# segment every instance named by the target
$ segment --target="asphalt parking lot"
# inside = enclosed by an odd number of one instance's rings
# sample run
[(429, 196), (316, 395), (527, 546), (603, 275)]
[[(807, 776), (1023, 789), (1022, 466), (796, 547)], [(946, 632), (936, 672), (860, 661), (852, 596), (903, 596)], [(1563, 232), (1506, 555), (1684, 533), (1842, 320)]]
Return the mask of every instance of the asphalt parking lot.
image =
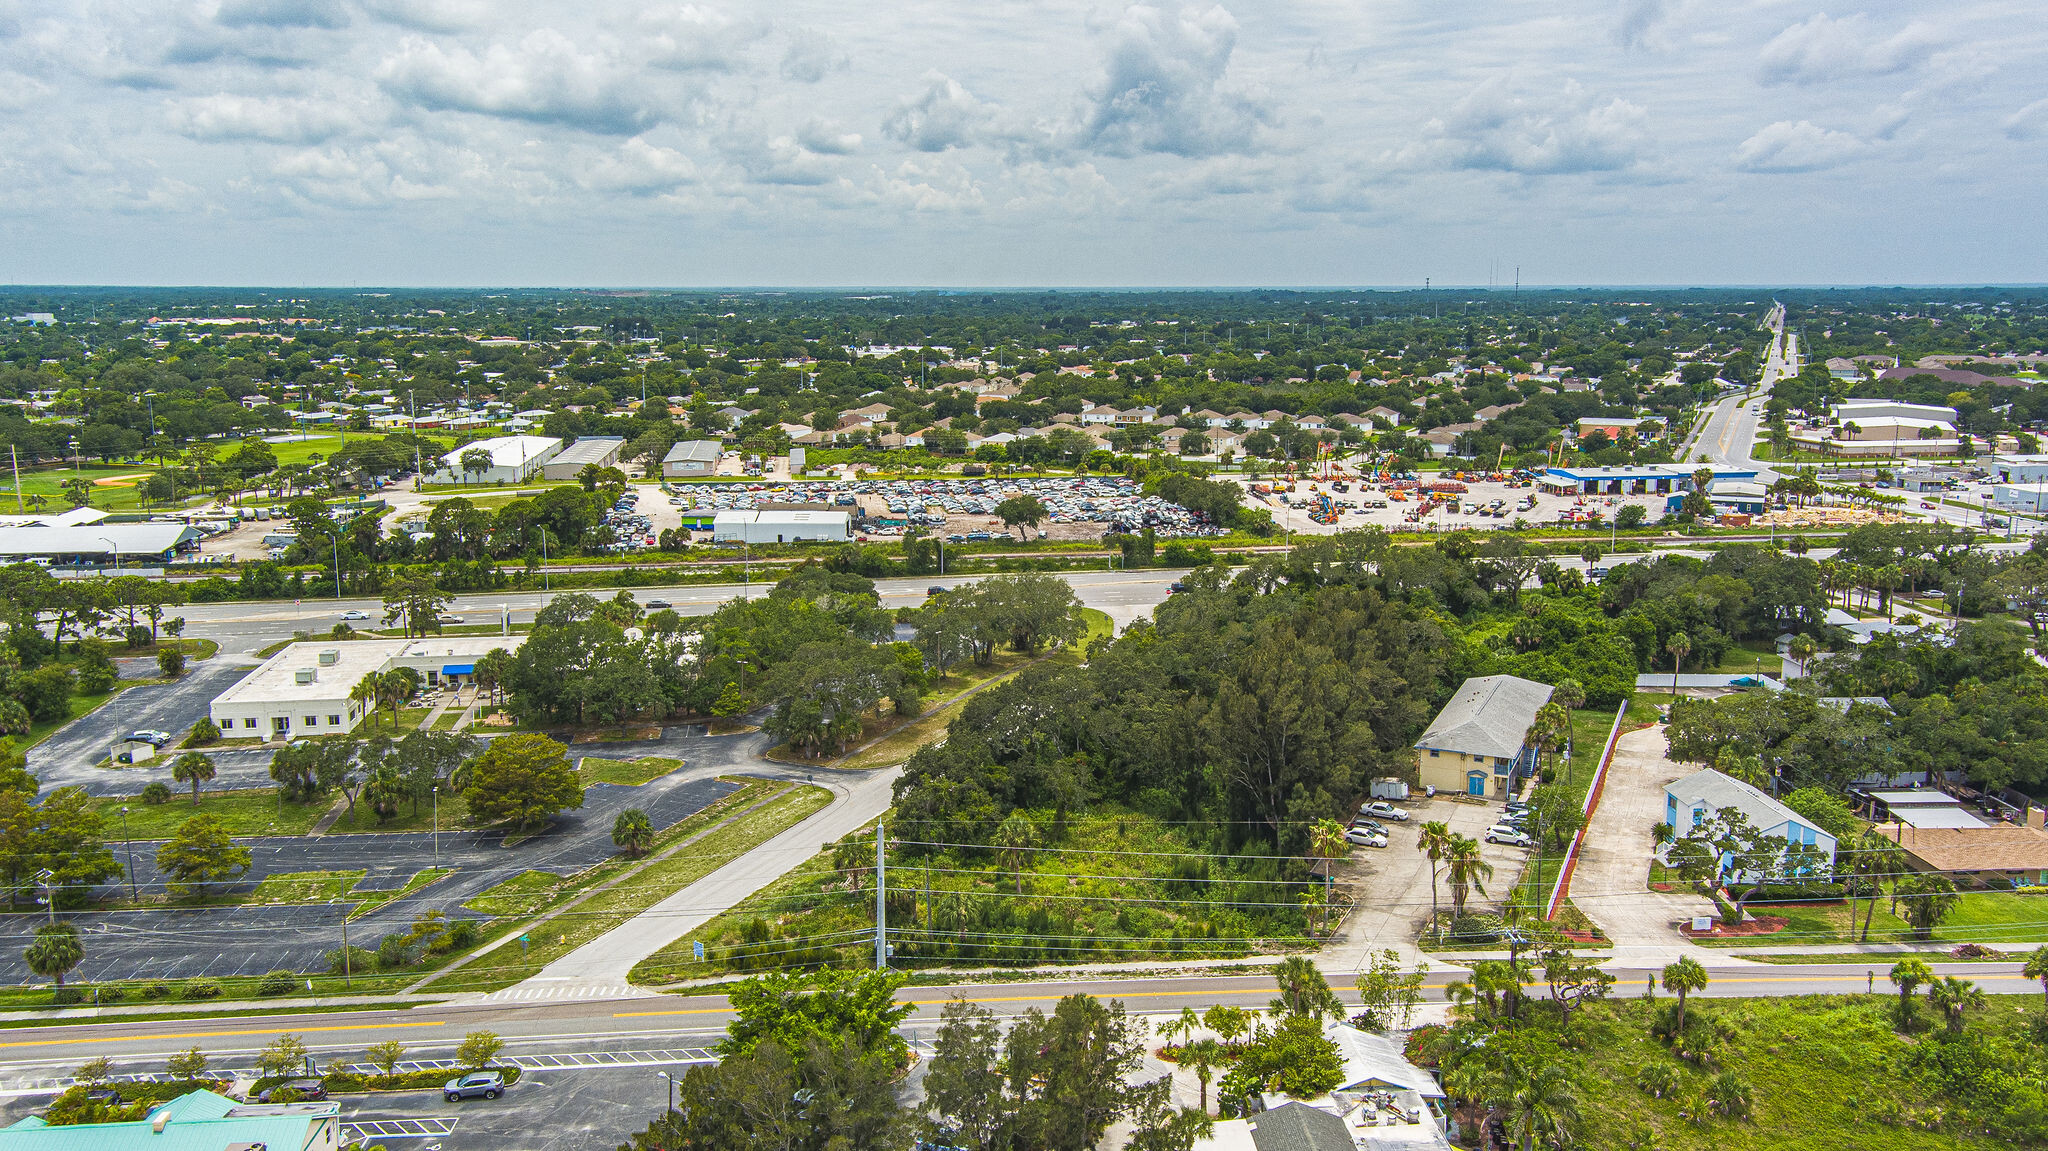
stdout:
[[(456, 916), (472, 896), (527, 869), (570, 875), (616, 854), (609, 835), (617, 814), (630, 807), (647, 811), (657, 829), (665, 829), (737, 788), (714, 777), (736, 771), (800, 778), (802, 774), (754, 758), (766, 736), (709, 737), (678, 729), (659, 743), (603, 745), (611, 757), (626, 758), (659, 753), (685, 759), (688, 767), (638, 788), (596, 784), (586, 790), (584, 808), (560, 815), (548, 831), (507, 847), (502, 833), (445, 829), (439, 836), (440, 866), (455, 868), (454, 874), (346, 924), (350, 944), (373, 948), (382, 935), (405, 930), (422, 910), (437, 908)], [(81, 981), (259, 974), (276, 969), (307, 971), (324, 968), (324, 956), (342, 941), (341, 906), (304, 905), (92, 911), (62, 914), (84, 934), (87, 956), (73, 977)], [(436, 860), (433, 834), (415, 833), (252, 838), (238, 841), (252, 851), (252, 871), (236, 888), (247, 891), (265, 875), (310, 871), (365, 870), (364, 890), (395, 889)], [(44, 918), (33, 912), (0, 916), (0, 980), (19, 982), (31, 978), (20, 955)], [(156, 882), (154, 859), (158, 843), (138, 841), (132, 847), (138, 884)], [(126, 865), (128, 845), (114, 842), (115, 862)], [(125, 886), (125, 874), (109, 887)]]
[(161, 729), (180, 739), (198, 719), (207, 714), (213, 699), (248, 672), (255, 664), (230, 657), (219, 656), (189, 665), (188, 672), (172, 683), (129, 687), (98, 710), (67, 725), (27, 752), (28, 767), (47, 788), (76, 784), (100, 794), (139, 790), (146, 778), (124, 787), (119, 775), (92, 766), (107, 756), (115, 739), (137, 729)]
[(454, 1120), (445, 1136), (396, 1140), (379, 1139), (396, 1151), (439, 1143), (443, 1151), (566, 1151), (616, 1147), (656, 1119), (668, 1105), (668, 1083), (657, 1074), (663, 1068), (635, 1068), (528, 1071), (498, 1100), (472, 1099), (450, 1104), (436, 1091), (340, 1096), (344, 1124), (359, 1124), (369, 1120)]

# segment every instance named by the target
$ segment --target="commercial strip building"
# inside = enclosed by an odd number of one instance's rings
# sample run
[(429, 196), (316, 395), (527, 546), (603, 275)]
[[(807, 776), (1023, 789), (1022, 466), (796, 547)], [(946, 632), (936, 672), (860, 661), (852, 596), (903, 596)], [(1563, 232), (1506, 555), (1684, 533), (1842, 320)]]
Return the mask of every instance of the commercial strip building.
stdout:
[(542, 466), (543, 478), (553, 481), (575, 480), (586, 465), (604, 468), (617, 466), (620, 453), (627, 441), (622, 437), (584, 437), (576, 440)]
[(404, 640), (364, 640), (292, 643), (213, 700), (209, 715), (225, 737), (283, 740), (302, 735), (343, 734), (356, 728), (370, 705), (349, 697), (366, 676), (406, 666), (416, 671), (427, 685), (467, 683), (473, 678), (477, 659), (494, 649), (517, 650), (525, 637), (464, 635)]
[(775, 543), (811, 542), (845, 542), (852, 538), (850, 512), (822, 510), (729, 510), (716, 512), (712, 526), (714, 542)]
[(193, 526), (168, 521), (125, 524), (96, 523), (77, 526), (0, 526), (0, 564), (42, 561), (53, 564), (106, 564), (170, 561), (199, 550), (202, 533)]
[[(1538, 484), (1552, 494), (1614, 495), (1645, 494), (1682, 494), (1693, 490), (1693, 473), (1708, 465), (1660, 464), (1611, 467), (1550, 467)], [(1754, 469), (1736, 469), (1712, 467), (1715, 481), (1754, 481), (1759, 473)]]
[(1550, 700), (1553, 687), (1506, 674), (1467, 679), (1415, 744), (1420, 782), (1437, 790), (1480, 797), (1504, 797), (1512, 790), (1515, 781), (1534, 772), (1536, 752), (1527, 739), (1538, 709)]
[(163, 1103), (139, 1120), (90, 1124), (52, 1125), (33, 1115), (0, 1130), (0, 1151), (335, 1151), (343, 1144), (339, 1102), (331, 1101), (246, 1105), (202, 1088)]
[[(515, 435), (479, 440), (463, 445), (441, 457), (441, 466), (425, 478), (428, 483), (495, 484), (525, 483), (541, 473), (543, 466), (562, 452), (562, 441), (553, 437)], [(462, 459), (467, 454), (480, 451), (490, 455), (490, 465), (480, 470), (464, 471)]]
[(722, 442), (709, 440), (691, 440), (675, 443), (663, 458), (661, 465), (662, 475), (666, 478), (695, 478), (715, 475), (718, 463), (723, 453)]

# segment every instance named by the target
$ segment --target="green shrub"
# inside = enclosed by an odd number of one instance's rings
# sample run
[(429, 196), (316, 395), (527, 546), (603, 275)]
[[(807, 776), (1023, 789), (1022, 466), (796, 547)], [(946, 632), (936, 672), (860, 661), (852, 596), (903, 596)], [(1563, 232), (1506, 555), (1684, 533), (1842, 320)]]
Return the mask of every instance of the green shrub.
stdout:
[(173, 985), (165, 981), (157, 981), (144, 986), (141, 993), (145, 999), (162, 999), (170, 997), (173, 993), (174, 989)]
[(394, 933), (384, 937), (379, 943), (375, 956), (376, 966), (381, 969), (392, 970), (406, 967), (414, 960), (416, 939), (405, 933)]
[(161, 805), (169, 802), (172, 794), (168, 785), (160, 781), (152, 781), (143, 788), (140, 795), (142, 802), (148, 805)]
[(299, 985), (298, 977), (292, 972), (284, 970), (274, 970), (264, 975), (256, 988), (259, 993), (266, 996), (276, 996), (288, 994), (295, 990)]
[(445, 950), (452, 951), (466, 949), (474, 945), (479, 937), (479, 928), (476, 921), (468, 919), (459, 919), (450, 924), (442, 943)]
[(222, 734), (209, 716), (202, 716), (194, 725), (191, 731), (180, 746), (186, 748), (201, 747), (218, 741), (222, 738)]
[(329, 973), (335, 975), (364, 974), (374, 971), (376, 964), (376, 955), (363, 948), (352, 945), (346, 948), (339, 948), (329, 951), (326, 956)]
[(180, 991), (181, 997), (188, 1000), (203, 1000), (217, 998), (222, 994), (222, 986), (219, 981), (211, 978), (200, 977), (187, 980)]
[(1504, 929), (1499, 917), (1488, 914), (1470, 914), (1453, 919), (1447, 938), (1454, 942), (1463, 944), (1492, 942), (1501, 938)]

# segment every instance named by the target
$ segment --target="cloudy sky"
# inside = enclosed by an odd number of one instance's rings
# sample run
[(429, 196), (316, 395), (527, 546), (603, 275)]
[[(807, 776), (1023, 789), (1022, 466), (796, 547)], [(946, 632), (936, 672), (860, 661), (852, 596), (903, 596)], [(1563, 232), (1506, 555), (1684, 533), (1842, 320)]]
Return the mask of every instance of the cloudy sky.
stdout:
[(796, 285), (1379, 285), (1523, 283), (1568, 284), (2043, 282), (2048, 271), (2048, 23), (2037, 0), (1866, 3), (1838, 8), (1769, 0), (1244, 0), (1136, 4), (1001, 0), (776, 3), (471, 0), (0, 0), (0, 283)]

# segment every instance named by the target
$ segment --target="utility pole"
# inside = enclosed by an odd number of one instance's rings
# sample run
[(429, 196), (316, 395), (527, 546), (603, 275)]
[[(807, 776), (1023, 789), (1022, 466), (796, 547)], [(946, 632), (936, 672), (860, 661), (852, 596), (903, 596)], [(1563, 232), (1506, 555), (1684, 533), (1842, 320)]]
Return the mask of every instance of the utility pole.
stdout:
[(888, 950), (886, 940), (886, 919), (885, 896), (886, 889), (884, 833), (883, 825), (878, 822), (876, 836), (875, 968), (883, 971), (887, 966)]

